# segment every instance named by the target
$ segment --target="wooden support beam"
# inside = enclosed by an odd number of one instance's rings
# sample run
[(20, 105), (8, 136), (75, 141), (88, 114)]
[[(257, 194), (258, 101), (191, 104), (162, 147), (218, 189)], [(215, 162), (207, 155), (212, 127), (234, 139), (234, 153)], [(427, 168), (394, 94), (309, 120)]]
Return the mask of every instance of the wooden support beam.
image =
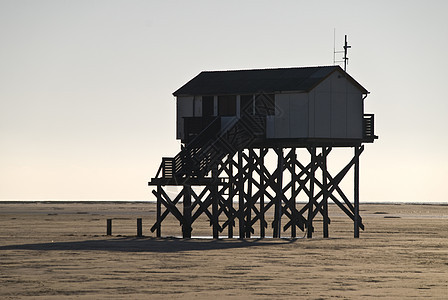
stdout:
[[(295, 171), (296, 163), (295, 165), (296, 155), (296, 149), (292, 148), (290, 152), (290, 156), (291, 166), (290, 164), (291, 170), (290, 168), (291, 176), (291, 198), (289, 202), (289, 207), (292, 213), (296, 212), (296, 199), (295, 190), (297, 179), (297, 175)], [(297, 234), (296, 232), (296, 228), (295, 224), (292, 224), (291, 229), (291, 238), (295, 238)], [(289, 218), (292, 219), (294, 218)]]
[(254, 231), (251, 225), (252, 211), (257, 211), (255, 207), (255, 197), (252, 196), (252, 190), (254, 181), (253, 177), (254, 167), (254, 157), (252, 153), (251, 149), (247, 149), (249, 153), (242, 152), (242, 163), (243, 161), (242, 173), (243, 179), (241, 193), (242, 191), (243, 201), (240, 203), (243, 203), (244, 207), (241, 211), (243, 212), (243, 218), (244, 222), (243, 231), (244, 229), (243, 236), (249, 239)]
[(322, 162), (321, 166), (322, 170), (322, 181), (323, 201), (322, 199), (323, 205), (323, 209), (322, 213), (323, 219), (323, 237), (328, 239), (329, 235), (329, 231), (328, 224), (329, 226), (328, 217), (328, 194), (327, 173), (328, 173), (327, 166), (327, 159), (328, 155), (331, 150), (331, 148), (323, 147), (322, 150)]
[(310, 152), (311, 156), (311, 168), (310, 177), (309, 198), (308, 209), (307, 230), (307, 238), (312, 238), (313, 228), (313, 215), (314, 193), (315, 174), (316, 166), (315, 168), (316, 162), (316, 148), (314, 147), (309, 147), (308, 150)]
[[(163, 189), (158, 189), (158, 191), (152, 190), (153, 194), (160, 200), (160, 203), (164, 205), (166, 209), (163, 213), (160, 218), (160, 222), (164, 222), (163, 221), (168, 214), (171, 213), (176, 217), (178, 221), (182, 224), (183, 220), (183, 217), (181, 212), (177, 209), (176, 205), (177, 203), (183, 195), (183, 191), (177, 195), (175, 199), (172, 202), (170, 199)], [(151, 229), (151, 233), (155, 231), (159, 223), (155, 223)]]
[(238, 151), (238, 156), (237, 183), (239, 204), (238, 209), (239, 232), (239, 237), (240, 239), (244, 238), (245, 227), (244, 220), (244, 191), (243, 170), (243, 155), (242, 151)]
[(212, 226), (212, 234), (214, 239), (218, 239), (219, 237), (219, 230), (220, 232), (219, 223), (219, 215), (218, 204), (219, 200), (218, 195), (218, 171), (217, 166), (212, 169), (212, 177), (214, 182), (212, 186), (211, 185), (212, 191), (211, 190), (212, 208), (212, 220), (211, 218)]
[(247, 150), (249, 151), (248, 155), (246, 158), (248, 169), (248, 171), (246, 175), (247, 177), (247, 194), (245, 194), (246, 198), (245, 221), (245, 237), (250, 239), (252, 231), (251, 220), (251, 213), (253, 209), (254, 204), (252, 200), (252, 189), (253, 175), (254, 165), (253, 158), (254, 158), (252, 154), (253, 153), (252, 149)]
[[(303, 231), (306, 223), (306, 219), (299, 212), (296, 207), (296, 198), (302, 188), (303, 184), (298, 183), (300, 188), (296, 189), (296, 186), (303, 171), (298, 175), (295, 170), (297, 158), (295, 148), (292, 148), (290, 152), (285, 156), (286, 160), (285, 165), (285, 170), (289, 171), (291, 175), (291, 181), (285, 185), (284, 184), (282, 195), (283, 193), (283, 200), (285, 204), (283, 212), (289, 219), (289, 220), (283, 228), (284, 232), (291, 226), (291, 237), (296, 237), (296, 227), (298, 227)], [(291, 189), (291, 197), (289, 200), (286, 196), (289, 189)]]
[(157, 191), (156, 202), (157, 200), (156, 206), (157, 204), (156, 211), (156, 237), (160, 238), (161, 236), (161, 225), (162, 221), (161, 214), (161, 207), (162, 205), (160, 197), (161, 197), (161, 191), (160, 193), (161, 187), (160, 185), (157, 185)]
[(359, 238), (359, 157), (362, 151), (361, 152), (361, 147), (355, 147), (355, 151), (354, 178), (354, 238)]
[(183, 188), (184, 192), (183, 193), (184, 196), (183, 201), (183, 213), (182, 232), (183, 238), (191, 238), (192, 227), (191, 216), (192, 211), (191, 210), (192, 206), (191, 205), (191, 186), (189, 185), (184, 185)]
[[(259, 174), (260, 178), (259, 182), (260, 184), (260, 197), (259, 195), (260, 203), (260, 212), (258, 215), (260, 219), (260, 237), (263, 238), (265, 237), (265, 230), (266, 226), (264, 206), (265, 207), (264, 201), (265, 189), (265, 188), (263, 175)], [(264, 165), (264, 158), (268, 151), (265, 149), (260, 149), (259, 154), (259, 159), (258, 164)]]
[[(353, 218), (352, 214), (335, 198), (333, 194), (332, 194), (334, 190), (339, 188), (338, 185), (349, 171), (355, 162), (355, 156), (334, 178), (326, 171), (327, 178), (330, 178), (328, 194), (335, 202), (337, 204), (342, 208), (347, 215)], [(314, 176), (308, 175), (313, 178), (315, 184), (322, 190), (313, 197), (313, 204), (316, 205), (316, 209), (313, 212), (312, 219), (316, 215), (319, 210), (322, 214), (322, 202), (317, 202), (318, 198), (323, 195), (323, 184), (318, 181)], [(348, 207), (353, 207), (349, 201), (345, 197), (344, 201), (346, 201)], [(363, 149), (363, 146), (360, 147), (360, 153)], [(300, 211), (303, 212), (304, 210)]]
[[(208, 186), (203, 189), (199, 195), (197, 195), (192, 189), (190, 195), (192, 199), (193, 200), (191, 205), (192, 223), (200, 216), (204, 213), (208, 216), (209, 220), (213, 219), (212, 218), (211, 212), (207, 209), (210, 207), (211, 203), (211, 196), (209, 187)], [(196, 211), (193, 210), (197, 207)], [(207, 194), (205, 198), (203, 197)]]
[[(285, 202), (283, 213), (286, 214), (289, 220), (286, 224), (283, 229), (285, 232), (291, 226), (291, 236), (294, 237), (296, 236), (296, 226), (300, 228), (303, 232), (306, 223), (306, 219), (299, 212), (296, 207), (296, 198), (300, 191), (305, 188), (304, 183), (300, 182), (299, 178), (304, 174), (302, 170), (298, 175), (295, 170), (297, 158), (295, 148), (292, 148), (290, 152), (285, 156), (286, 160), (285, 165), (285, 170), (289, 171), (291, 175), (291, 181), (284, 186), (282, 192), (284, 204)], [(289, 200), (286, 196), (289, 189), (291, 189), (291, 197)], [(299, 186), (296, 190), (296, 183), (299, 183)], [(287, 211), (289, 208), (290, 212)], [(307, 194), (309, 194), (306, 190)]]
[(273, 234), (274, 238), (281, 238), (281, 228), (282, 206), (282, 187), (283, 181), (282, 183), (283, 173), (283, 148), (276, 148), (277, 158), (278, 156), (276, 175), (277, 181), (275, 187), (275, 194), (276, 192), (275, 201), (275, 206), (274, 219), (273, 228), (274, 232)]
[[(333, 200), (345, 214), (354, 221), (354, 236), (359, 238), (359, 229), (364, 229), (359, 212), (359, 158), (364, 146), (360, 145), (355, 148), (355, 156), (334, 178), (330, 175), (327, 164), (331, 147), (318, 147), (323, 150), (319, 154), (315, 146), (307, 148), (311, 156), (310, 163), (304, 165), (299, 161), (296, 148), (268, 148), (240, 150), (234, 154), (228, 154), (213, 166), (209, 173), (204, 175), (207, 182), (201, 179), (195, 183), (191, 181), (180, 183), (184, 188), (172, 201), (163, 188), (162, 181), (152, 193), (157, 197), (156, 222), (151, 229), (159, 238), (161, 234), (161, 224), (169, 213), (178, 219), (182, 227), (183, 238), (190, 238), (194, 221), (205, 214), (210, 220), (213, 238), (219, 238), (219, 234), (227, 227), (227, 236), (232, 239), (234, 233), (235, 219), (238, 219), (239, 238), (251, 238), (258, 221), (260, 237), (265, 237), (267, 225), (266, 216), (274, 211), (273, 236), (277, 238), (281, 237), (281, 232), (290, 229), (291, 238), (297, 237), (297, 227), (306, 231), (307, 238), (312, 238), (314, 218), (319, 212), (323, 218), (323, 238), (329, 237), (329, 219), (328, 203), (329, 199)], [(349, 201), (339, 185), (353, 165), (354, 167), (354, 202)], [(277, 165), (274, 170), (264, 163), (269, 151), (274, 151), (277, 155)], [(304, 193), (308, 200), (307, 204), (299, 209), (295, 200)], [(233, 201), (238, 194), (238, 208), (234, 206)], [(207, 163), (207, 158), (203, 157), (200, 164)], [(183, 198), (183, 209), (177, 208)], [(287, 221), (282, 227), (282, 219)], [(222, 217), (222, 224), (218, 222)], [(304, 217), (306, 211), (308, 216)]]
[(233, 228), (235, 225), (234, 218), (235, 214), (231, 211), (235, 211), (233, 207), (233, 196), (235, 193), (235, 182), (233, 174), (233, 169), (234, 163), (233, 159), (234, 158), (229, 155), (226, 161), (228, 172), (227, 174), (229, 178), (229, 195), (227, 201), (225, 202), (229, 211), (232, 215), (233, 217), (228, 219), (229, 221), (227, 227), (228, 225), (228, 238), (233, 238)]
[(221, 233), (227, 226), (228, 232), (228, 238), (233, 238), (233, 229), (235, 225), (235, 218), (238, 218), (238, 213), (235, 209), (233, 203), (234, 198), (238, 192), (237, 182), (236, 180), (237, 176), (234, 172), (234, 168), (239, 166), (235, 163), (234, 156), (228, 155), (223, 161), (222, 166), (219, 171), (223, 173), (222, 176), (227, 177), (229, 181), (219, 190), (220, 204), (219, 209), (219, 213), (224, 213), (227, 218), (224, 222), (221, 227)]

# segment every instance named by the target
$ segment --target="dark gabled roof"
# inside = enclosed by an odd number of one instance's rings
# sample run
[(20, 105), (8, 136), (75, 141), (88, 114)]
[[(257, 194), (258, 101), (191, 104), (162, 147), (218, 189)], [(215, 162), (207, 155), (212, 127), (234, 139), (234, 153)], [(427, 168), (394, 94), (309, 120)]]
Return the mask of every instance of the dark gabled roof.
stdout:
[(322, 66), (320, 67), (303, 67), (289, 68), (267, 69), (239, 70), (229, 71), (203, 71), (172, 94), (175, 96), (208, 95), (239, 94), (253, 94), (261, 92), (267, 93), (295, 91), (298, 92), (306, 92), (311, 90), (331, 74), (336, 71), (341, 72), (345, 76), (364, 93), (369, 92), (338, 66)]

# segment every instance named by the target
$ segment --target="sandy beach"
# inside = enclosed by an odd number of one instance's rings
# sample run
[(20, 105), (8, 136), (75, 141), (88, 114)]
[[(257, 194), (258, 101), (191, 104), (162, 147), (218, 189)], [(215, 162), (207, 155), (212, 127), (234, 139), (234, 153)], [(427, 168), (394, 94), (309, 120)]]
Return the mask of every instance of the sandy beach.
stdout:
[[(208, 299), (212, 298), (259, 299), (308, 299), (419, 298), (446, 299), (448, 292), (448, 205), (374, 204), (361, 204), (361, 213), (366, 228), (359, 239), (353, 239), (353, 223), (336, 208), (330, 205), (330, 239), (323, 239), (318, 222), (313, 239), (212, 239), (196, 238), (185, 240), (173, 238), (182, 234), (177, 220), (169, 219), (163, 223), (162, 233), (166, 238), (157, 239), (149, 230), (155, 220), (155, 205), (148, 203), (65, 203), (51, 202), (29, 203), (12, 203), (0, 202), (0, 299), (58, 299), (62, 298), (91, 299)], [(199, 220), (194, 226), (193, 236), (211, 236), (211, 230), (206, 220)], [(143, 238), (136, 238), (136, 218), (143, 218)], [(106, 221), (109, 217), (114, 220), (112, 236), (106, 236)], [(282, 235), (288, 237), (288, 231)]]

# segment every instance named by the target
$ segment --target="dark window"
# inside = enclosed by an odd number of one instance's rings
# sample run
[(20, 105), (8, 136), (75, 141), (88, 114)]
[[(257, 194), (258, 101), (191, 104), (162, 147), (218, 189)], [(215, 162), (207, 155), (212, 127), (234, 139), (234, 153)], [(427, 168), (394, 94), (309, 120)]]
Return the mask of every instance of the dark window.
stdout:
[(234, 95), (228, 95), (224, 96), (218, 96), (218, 115), (221, 116), (235, 116), (236, 114), (236, 96)]
[(275, 103), (274, 98), (275, 100), (275, 95), (273, 94), (258, 94), (257, 96), (256, 94), (255, 105), (255, 111), (256, 115), (274, 115), (275, 113)]
[(240, 100), (240, 108), (241, 115), (253, 115), (253, 95), (241, 95)]
[(212, 96), (203, 96), (202, 99), (202, 116), (213, 116), (214, 114), (214, 97)]

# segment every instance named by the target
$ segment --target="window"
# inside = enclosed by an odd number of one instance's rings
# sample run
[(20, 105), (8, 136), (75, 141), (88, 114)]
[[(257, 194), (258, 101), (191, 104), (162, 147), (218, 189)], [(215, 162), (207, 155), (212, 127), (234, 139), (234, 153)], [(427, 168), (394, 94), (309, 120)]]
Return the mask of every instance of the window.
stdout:
[(218, 96), (218, 115), (221, 116), (235, 116), (236, 114), (236, 96), (234, 95), (228, 95), (224, 96)]
[(253, 115), (253, 95), (241, 95), (240, 100), (240, 109), (241, 115)]
[(214, 97), (212, 96), (203, 96), (202, 99), (202, 116), (213, 116), (214, 114)]

